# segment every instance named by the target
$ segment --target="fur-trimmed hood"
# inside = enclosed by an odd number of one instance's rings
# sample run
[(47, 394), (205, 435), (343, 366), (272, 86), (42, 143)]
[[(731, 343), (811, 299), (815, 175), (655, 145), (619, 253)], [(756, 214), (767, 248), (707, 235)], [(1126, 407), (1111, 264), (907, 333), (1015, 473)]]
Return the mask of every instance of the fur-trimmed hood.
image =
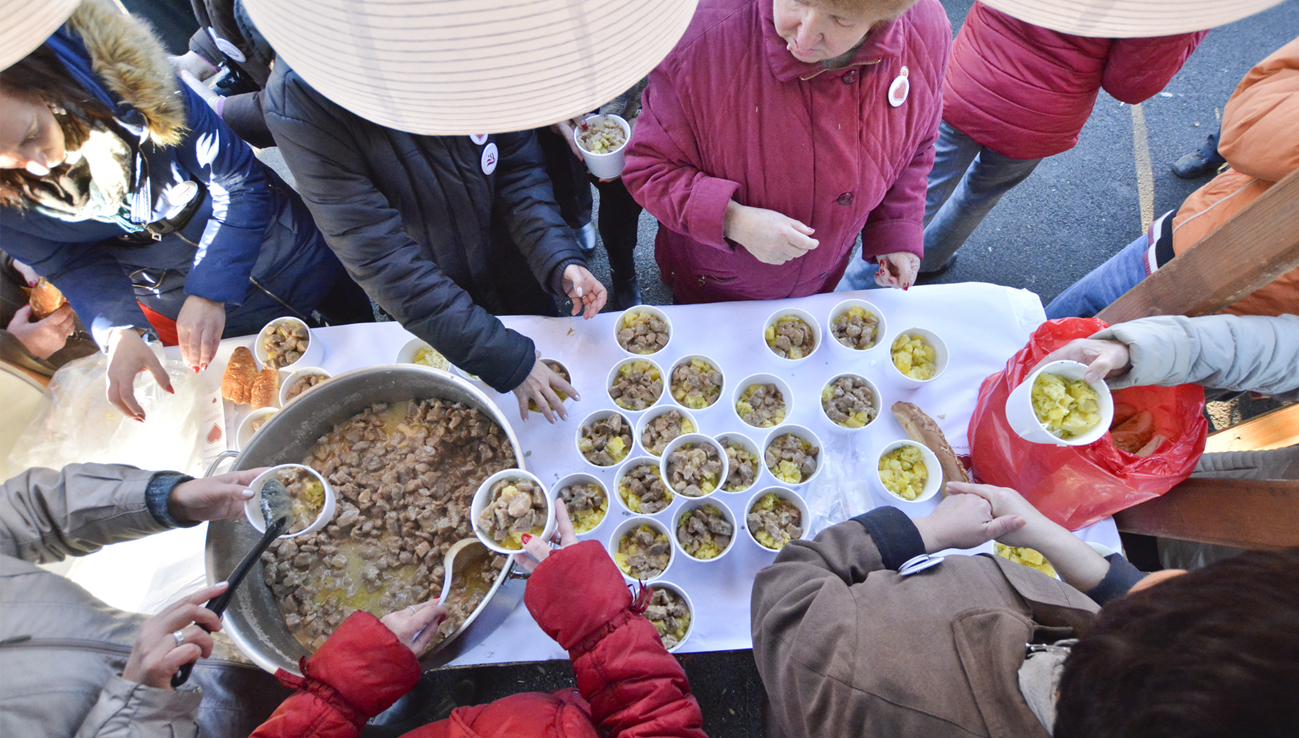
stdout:
[(177, 80), (169, 63), (166, 49), (145, 21), (124, 13), (108, 0), (85, 0), (68, 20), (68, 25), (83, 44), (90, 57), (91, 67), (98, 80), (114, 98), (137, 110), (142, 115), (151, 140), (159, 146), (176, 146), (186, 133), (186, 113), (184, 99), (179, 93)]

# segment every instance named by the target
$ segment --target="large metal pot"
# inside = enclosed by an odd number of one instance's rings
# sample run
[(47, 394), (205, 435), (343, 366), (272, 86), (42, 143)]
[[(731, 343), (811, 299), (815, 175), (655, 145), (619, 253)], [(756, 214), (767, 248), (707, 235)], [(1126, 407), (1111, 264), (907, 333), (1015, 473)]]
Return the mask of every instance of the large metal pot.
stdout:
[[(238, 457), (236, 470), (301, 461), (313, 445), (335, 426), (374, 404), (440, 398), (478, 409), (503, 427), (522, 469), (524, 454), (516, 436), (503, 415), (482, 392), (466, 381), (439, 371), (414, 365), (391, 365), (362, 369), (337, 376), (294, 400), (271, 418)], [(258, 561), (235, 595), (224, 616), (224, 631), (247, 656), (270, 673), (280, 668), (298, 675), (298, 660), (309, 653), (288, 631), (283, 617), (262, 577), (262, 565)], [(498, 626), (523, 597), (523, 582), (510, 579), (511, 565), (506, 565), (481, 603), (460, 628), (420, 660), (424, 670), (440, 667), (479, 643)], [(261, 536), (243, 519), (213, 522), (209, 525), (205, 557), (208, 582), (223, 581)]]

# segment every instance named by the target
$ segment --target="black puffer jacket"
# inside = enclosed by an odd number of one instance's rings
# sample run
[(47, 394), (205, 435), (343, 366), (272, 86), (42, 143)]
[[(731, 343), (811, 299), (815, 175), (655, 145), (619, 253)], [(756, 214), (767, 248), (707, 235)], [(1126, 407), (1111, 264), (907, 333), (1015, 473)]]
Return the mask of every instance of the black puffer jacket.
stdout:
[[(457, 366), (475, 374), (498, 391), (508, 392), (522, 383), (535, 363), (533, 341), (503, 326), (492, 314), (555, 314), (555, 305), (538, 284), (558, 298), (563, 269), (570, 264), (584, 264), (574, 236), (559, 214), (543, 164), (542, 153), (531, 131), (492, 135), (486, 138), (420, 136), (385, 128), (347, 112), (315, 91), (280, 59), (266, 86), (265, 116), (303, 197), (331, 248), (368, 295), (418, 337), (430, 343)], [(484, 153), (497, 148), (499, 161), (488, 175)]]

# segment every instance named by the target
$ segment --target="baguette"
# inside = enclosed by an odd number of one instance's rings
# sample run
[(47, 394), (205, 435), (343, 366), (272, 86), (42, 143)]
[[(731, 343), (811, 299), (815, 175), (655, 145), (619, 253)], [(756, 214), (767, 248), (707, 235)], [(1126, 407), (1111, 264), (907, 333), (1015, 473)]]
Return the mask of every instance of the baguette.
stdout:
[(278, 370), (268, 366), (264, 368), (257, 375), (251, 389), (250, 401), (254, 409), (275, 406), (278, 396), (280, 379)]
[(32, 321), (40, 321), (52, 314), (68, 302), (57, 288), (42, 276), (35, 287), (31, 289), (29, 297), (29, 304), (32, 309)]
[(247, 347), (236, 347), (230, 358), (222, 378), (221, 395), (237, 405), (249, 404), (253, 385), (257, 377), (257, 371), (255, 359)]
[(959, 460), (936, 422), (914, 404), (898, 400), (892, 407), (893, 414), (911, 439), (929, 448), (939, 460), (944, 481), (942, 492), (946, 496), (946, 484), (952, 482), (971, 482), (970, 476)]

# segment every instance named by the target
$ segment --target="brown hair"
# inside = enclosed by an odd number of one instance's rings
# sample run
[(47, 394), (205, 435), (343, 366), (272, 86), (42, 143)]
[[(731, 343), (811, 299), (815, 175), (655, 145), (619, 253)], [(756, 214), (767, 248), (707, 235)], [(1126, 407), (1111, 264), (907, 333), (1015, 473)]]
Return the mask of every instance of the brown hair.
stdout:
[(1161, 583), (1104, 606), (1093, 631), (1077, 643), (1064, 664), (1059, 690), (1054, 738), (1291, 738), (1299, 734), (1299, 585), (1299, 549), (1277, 553), (1251, 552)]

